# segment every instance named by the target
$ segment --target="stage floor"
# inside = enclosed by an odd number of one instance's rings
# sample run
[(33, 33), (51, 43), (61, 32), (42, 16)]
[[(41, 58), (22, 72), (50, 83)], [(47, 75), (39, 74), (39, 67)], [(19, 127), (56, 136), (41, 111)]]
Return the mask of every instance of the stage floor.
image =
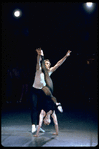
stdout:
[(70, 147), (93, 146), (97, 146), (98, 144), (98, 125), (97, 114), (89, 111), (83, 111), (69, 110), (69, 109), (64, 111), (63, 113), (58, 113), (60, 112), (56, 111), (58, 119), (59, 125), (59, 135), (55, 137), (52, 133), (55, 131), (53, 122), (48, 126), (43, 125), (42, 127), (45, 131), (45, 133), (40, 133), (40, 136), (35, 138), (31, 132), (31, 118), (30, 109), (29, 109), (25, 107), (23, 108), (21, 104), (19, 106), (18, 103), (15, 107), (8, 104), (7, 108), (1, 110), (1, 145), (5, 147), (60, 147)]

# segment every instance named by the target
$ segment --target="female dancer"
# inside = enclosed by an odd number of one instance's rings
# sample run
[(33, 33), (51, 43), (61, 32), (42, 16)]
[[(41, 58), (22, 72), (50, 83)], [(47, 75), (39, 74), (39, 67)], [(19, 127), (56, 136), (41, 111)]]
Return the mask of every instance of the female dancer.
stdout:
[[(56, 105), (57, 101), (57, 99), (52, 95), (53, 91), (53, 84), (52, 80), (50, 76), (52, 73), (53, 72), (65, 61), (68, 56), (70, 56), (71, 51), (69, 49), (68, 51), (64, 57), (59, 61), (57, 62), (55, 66), (50, 68), (51, 63), (50, 62), (47, 58), (47, 60), (44, 60), (44, 55), (43, 50), (40, 49), (42, 48), (38, 48), (37, 50), (36, 48), (36, 52), (40, 55), (41, 55), (42, 60), (41, 61), (42, 67), (42, 71), (43, 71), (45, 75), (44, 74), (46, 84), (47, 85), (42, 88), (42, 89), (46, 95), (50, 97)], [(61, 112), (63, 112), (62, 107), (60, 105), (62, 104), (58, 103), (57, 106), (58, 106), (58, 110)]]
[(45, 100), (44, 98), (39, 106), (39, 110), (41, 110), (39, 117), (39, 126), (38, 124), (36, 135), (35, 133), (34, 137), (38, 137), (39, 136), (39, 132), (43, 122), (43, 120), (45, 125), (49, 125), (51, 122), (50, 115), (53, 119), (53, 121), (55, 125), (55, 128), (56, 132), (52, 134), (54, 135), (58, 135), (58, 124), (57, 117), (55, 113), (55, 105), (52, 100), (51, 100), (47, 98)]

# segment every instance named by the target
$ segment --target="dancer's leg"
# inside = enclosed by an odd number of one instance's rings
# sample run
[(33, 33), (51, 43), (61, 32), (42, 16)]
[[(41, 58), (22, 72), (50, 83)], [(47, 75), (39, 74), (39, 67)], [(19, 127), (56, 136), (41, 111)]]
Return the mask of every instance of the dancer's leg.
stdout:
[(55, 104), (57, 103), (57, 99), (53, 96), (50, 90), (47, 86), (44, 86), (42, 89), (47, 96), (51, 97), (51, 98)]
[(34, 93), (32, 96), (32, 100), (31, 104), (32, 102), (31, 107), (31, 116), (32, 124), (38, 125), (37, 124), (37, 97)]
[(32, 129), (32, 133), (36, 131), (37, 119), (37, 97), (35, 89), (32, 88), (31, 91), (30, 96), (31, 110), (31, 115)]
[(47, 71), (44, 60), (44, 56), (42, 56), (42, 68), (44, 72), (45, 76), (46, 85), (48, 86), (51, 91), (52, 93), (53, 91), (53, 84), (52, 80), (49, 75), (48, 73), (48, 69)]

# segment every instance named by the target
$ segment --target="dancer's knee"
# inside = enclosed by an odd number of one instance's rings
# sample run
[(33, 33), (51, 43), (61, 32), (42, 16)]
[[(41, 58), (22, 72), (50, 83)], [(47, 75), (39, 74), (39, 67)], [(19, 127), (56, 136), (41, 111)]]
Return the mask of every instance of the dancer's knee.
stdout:
[(51, 93), (48, 87), (44, 86), (46, 87), (43, 87), (42, 89), (47, 96), (51, 96)]

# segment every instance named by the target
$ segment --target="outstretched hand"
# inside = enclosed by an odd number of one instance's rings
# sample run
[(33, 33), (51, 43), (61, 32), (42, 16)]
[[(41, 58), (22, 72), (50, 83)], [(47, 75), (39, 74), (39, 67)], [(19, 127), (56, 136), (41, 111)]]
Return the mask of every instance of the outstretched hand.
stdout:
[(44, 56), (43, 50), (40, 49), (42, 48), (37, 48), (39, 49), (36, 49), (37, 54), (41, 56)]
[(67, 57), (71, 55), (69, 54), (73, 51), (68, 50), (68, 52), (66, 54)]
[(59, 134), (55, 132), (54, 134), (53, 132), (53, 135), (57, 135)]
[(35, 134), (37, 135), (32, 135), (35, 137), (39, 137), (39, 135)]

